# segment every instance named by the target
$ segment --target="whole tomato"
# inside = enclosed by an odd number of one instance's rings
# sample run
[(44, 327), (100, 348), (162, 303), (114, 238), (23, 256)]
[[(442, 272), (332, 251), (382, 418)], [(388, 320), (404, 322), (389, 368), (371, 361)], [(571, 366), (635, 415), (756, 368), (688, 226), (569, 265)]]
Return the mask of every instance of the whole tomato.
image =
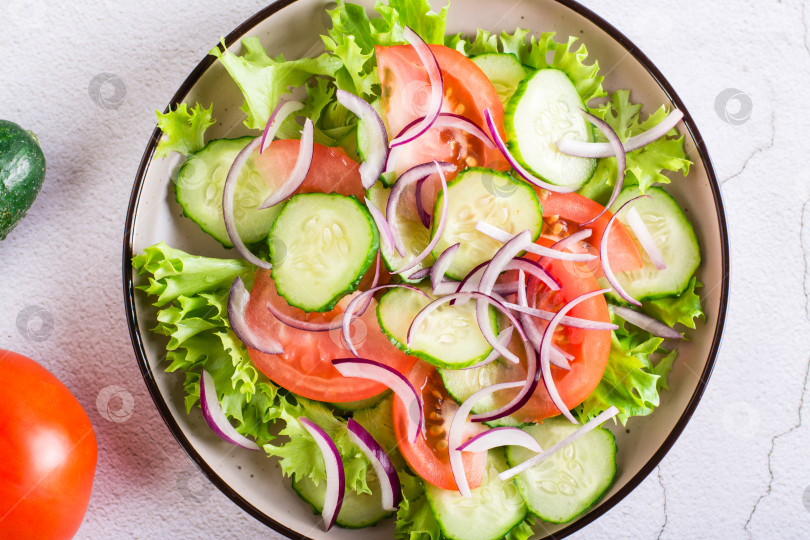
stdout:
[(90, 497), (97, 460), (97, 443), (91, 422), (80, 404), (66, 387), (46, 369), (27, 357), (0, 349), (0, 539), (68, 539), (74, 536), (84, 517)]

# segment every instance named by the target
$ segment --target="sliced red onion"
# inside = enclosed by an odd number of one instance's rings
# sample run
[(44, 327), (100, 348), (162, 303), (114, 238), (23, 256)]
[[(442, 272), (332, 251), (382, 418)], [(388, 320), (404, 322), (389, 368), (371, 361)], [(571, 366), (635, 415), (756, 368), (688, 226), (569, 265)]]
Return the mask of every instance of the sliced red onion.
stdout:
[[(542, 335), (534, 323), (527, 314), (521, 313), (519, 317), (529, 340), (533, 347), (538, 351), (541, 349)], [(563, 369), (570, 370), (571, 368), (567, 358), (554, 346), (551, 351), (550, 359), (553, 364)], [(524, 307), (528, 307), (524, 275), (524, 271), (520, 270), (519, 275), (517, 291), (518, 304)]]
[(408, 440), (415, 443), (422, 430), (423, 424), (423, 405), (420, 393), (403, 374), (391, 367), (376, 361), (367, 359), (336, 359), (331, 362), (337, 370), (345, 377), (361, 378), (375, 381), (389, 388), (395, 393), (407, 410), (409, 418), (408, 433)]
[(426, 277), (430, 274), (432, 267), (427, 267), (414, 272), (408, 276), (408, 279), (416, 281), (420, 280)]
[(610, 291), (610, 289), (602, 289), (580, 295), (566, 304), (559, 310), (548, 324), (544, 332), (539, 353), (541, 370), (544, 382), (549, 395), (553, 403), (568, 420), (575, 424), (577, 423), (573, 416), (563, 401), (556, 388), (550, 369), (550, 353), (551, 341), (554, 331), (559, 323), (560, 319), (569, 311), (578, 304), (590, 298)]
[(570, 187), (554, 185), (537, 178), (524, 168), (522, 166), (509, 151), (507, 146), (498, 131), (491, 113), (487, 107), (484, 111), (485, 119), (492, 138), (499, 150), (509, 163), (512, 168), (523, 178), (530, 183), (547, 190), (558, 193), (570, 193), (578, 190), (582, 186), (570, 186)]
[[(654, 127), (638, 135), (632, 137), (623, 143), (625, 151), (630, 152), (643, 147), (664, 136), (678, 124), (683, 117), (683, 112), (675, 109), (667, 117)], [(597, 143), (563, 139), (556, 142), (556, 146), (562, 153), (581, 158), (602, 158), (611, 157), (615, 155), (610, 143)]]
[(551, 245), (551, 249), (559, 250), (560, 251), (567, 248), (572, 244), (582, 241), (592, 236), (593, 230), (589, 228), (585, 228), (564, 238), (563, 238)]
[(334, 442), (324, 430), (309, 418), (302, 416), (297, 419), (314, 439), (323, 456), (326, 473), (326, 490), (322, 514), (326, 531), (333, 526), (342, 505), (345, 489), (345, 475), (343, 463), (339, 452)]
[(246, 246), (241, 239), (236, 226), (233, 212), (235, 189), (240, 172), (254, 151), (260, 145), (260, 139), (256, 138), (243, 148), (236, 157), (227, 175), (225, 183), (223, 187), (223, 201), (222, 206), (224, 223), (230, 240), (236, 250), (245, 260), (258, 267), (265, 269), (271, 269), (272, 265), (268, 262), (262, 260), (255, 256)]
[(293, 113), (304, 108), (304, 104), (298, 101), (285, 101), (278, 104), (272, 113), (267, 123), (261, 139), (260, 153), (264, 152), (274, 139), (279, 129), (285, 120)]
[(612, 406), (588, 422), (576, 431), (564, 439), (538, 454), (514, 467), (500, 473), (499, 477), (502, 481), (506, 481), (515, 476), (539, 463), (563, 448), (564, 448), (600, 425), (607, 420), (617, 415), (620, 411), (614, 406)]
[(665, 324), (649, 316), (626, 307), (611, 305), (611, 308), (614, 313), (626, 321), (658, 337), (669, 339), (683, 339), (683, 335)]
[(239, 433), (230, 423), (220, 405), (213, 378), (208, 371), (202, 369), (200, 383), (200, 403), (204, 419), (213, 432), (222, 439), (234, 445), (250, 450), (260, 450), (259, 446), (253, 441)]
[(651, 262), (655, 265), (658, 270), (664, 270), (667, 266), (662, 254), (636, 208), (632, 207), (627, 213), (627, 221), (636, 237), (644, 250), (650, 258)]
[(502, 295), (500, 296), (514, 294), (517, 292), (517, 282), (513, 281), (508, 283), (496, 283), (493, 287), (492, 293)]
[(431, 90), (431, 95), (428, 107), (428, 113), (424, 118), (414, 129), (415, 133), (396, 138), (389, 143), (391, 148), (410, 142), (425, 133), (433, 124), (440, 112), (442, 107), (444, 90), (443, 78), (438, 61), (430, 48), (419, 35), (406, 25), (403, 31), (403, 37), (412, 46), (427, 71)]
[[(589, 254), (578, 254), (559, 251), (528, 241), (522, 250), (541, 256), (564, 261), (583, 262), (589, 262), (597, 257)], [(507, 242), (516, 237), (507, 232), (484, 221), (478, 221), (476, 224), (476, 230), (500, 242)]]
[(231, 328), (239, 339), (248, 346), (260, 352), (267, 354), (282, 354), (284, 351), (282, 345), (265, 333), (261, 334), (257, 334), (247, 323), (245, 319), (245, 315), (250, 296), (241, 278), (237, 277), (234, 281), (230, 289), (227, 308), (228, 316), (228, 320)]
[(511, 382), (495, 384), (477, 391), (461, 404), (452, 418), (448, 432), (448, 447), (451, 468), (457, 487), (462, 496), (471, 497), (470, 489), (468, 484), (461, 454), (458, 448), (462, 443), (463, 434), (467, 421), (467, 417), (476, 403), (481, 399), (497, 391), (523, 386), (523, 382)]
[(379, 178), (384, 169), (388, 155), (388, 135), (383, 121), (373, 107), (363, 99), (342, 89), (338, 89), (336, 95), (338, 102), (361, 119), (364, 127), (371, 131), (367, 138), (373, 145), (366, 158), (359, 168), (362, 184), (365, 189), (369, 189)]
[(587, 225), (595, 221), (599, 218), (611, 207), (618, 197), (624, 183), (627, 160), (625, 150), (619, 137), (609, 124), (590, 113), (583, 111), (582, 112), (586, 119), (600, 130), (608, 140), (616, 158), (617, 162), (617, 174), (612, 193), (608, 202), (596, 216), (581, 224), (583, 226)]
[(269, 208), (285, 200), (295, 192), (301, 185), (304, 181), (311, 167), (314, 153), (314, 127), (311, 120), (307, 117), (302, 131), (297, 159), (295, 164), (287, 178), (259, 207), (260, 210)]
[(433, 164), (438, 172), (440, 179), (443, 194), (442, 201), (442, 207), (438, 223), (429, 244), (425, 247), (423, 251), (403, 267), (391, 272), (401, 274), (411, 269), (421, 263), (432, 251), (438, 244), (442, 237), (447, 220), (449, 207), (447, 183), (442, 165), (434, 160)]
[(349, 419), (347, 425), (348, 434), (353, 443), (358, 446), (371, 462), (379, 480), (381, 488), (381, 503), (384, 510), (394, 511), (398, 507), (402, 497), (400, 480), (393, 464), (387, 453), (377, 441), (373, 438), (369, 432), (353, 419)]
[(521, 257), (516, 257), (508, 262), (503, 271), (518, 270), (536, 278), (546, 285), (550, 290), (555, 291), (560, 290), (560, 285), (557, 281), (548, 271), (548, 270), (537, 262)]
[(389, 251), (394, 251), (394, 242), (393, 235), (388, 222), (380, 210), (366, 197), (365, 200), (366, 205), (381, 235), (385, 249)]
[(465, 451), (472, 452), (485, 452), (493, 448), (505, 446), (520, 446), (535, 452), (541, 452), (542, 448), (538, 442), (527, 432), (517, 427), (498, 427), (481, 433), (470, 439), (456, 449), (461, 452)]
[(525, 381), (520, 381), (521, 390), (512, 401), (502, 407), (489, 412), (476, 414), (471, 416), (471, 421), (476, 422), (485, 422), (498, 419), (509, 415), (517, 411), (527, 403), (539, 383), (540, 375), (537, 356), (534, 349), (528, 341), (524, 341), (523, 345), (526, 354), (527, 372)]
[[(560, 324), (574, 328), (578, 328), (592, 330), (614, 330), (619, 328), (614, 324), (568, 316), (561, 318)], [(517, 304), (506, 302), (504, 306), (513, 311), (543, 320), (550, 321), (556, 313), (548, 311), (528, 307)]]
[(359, 357), (359, 354), (353, 344), (351, 337), (351, 323), (356, 318), (354, 314), (358, 310), (364, 298), (368, 298), (368, 302), (363, 305), (363, 312), (368, 306), (371, 299), (371, 295), (375, 294), (377, 291), (389, 288), (406, 288), (417, 292), (429, 298), (425, 292), (413, 286), (404, 284), (391, 284), (372, 287), (353, 298), (344, 312), (341, 323), (343, 340), (346, 346), (355, 357)]
[[(493, 348), (489, 355), (482, 361), (472, 366), (459, 369), (461, 370), (477, 369), (489, 364), (501, 357), (501, 355), (496, 348)], [(512, 337), (515, 326), (508, 326), (497, 335), (497, 341), (503, 348), (507, 347)]]
[(606, 226), (603, 235), (600, 246), (600, 256), (602, 269), (606, 279), (618, 295), (631, 304), (641, 307), (641, 303), (633, 298), (625, 291), (612, 271), (610, 265), (608, 255), (608, 241), (612, 226), (617, 216), (627, 205), (641, 197), (645, 197), (644, 195), (640, 195), (623, 203), (619, 209), (613, 215)]
[(417, 182), (415, 192), (416, 208), (420, 221), (425, 228), (430, 228), (431, 220), (431, 216), (424, 208), (422, 197), (422, 189), (427, 177), (421, 179)]
[(454, 257), (461, 245), (459, 242), (449, 247), (440, 254), (431, 268), (430, 272), (430, 276), (434, 294), (438, 294), (437, 289), (445, 281), (443, 276), (452, 263)]
[(433, 173), (437, 167), (441, 171), (452, 172), (456, 170), (456, 166), (446, 162), (432, 162), (415, 166), (399, 176), (389, 194), (386, 209), (386, 215), (393, 237), (395, 246), (401, 257), (406, 257), (406, 249), (400, 237), (396, 223), (396, 214), (398, 205), (405, 188), (424, 177)]

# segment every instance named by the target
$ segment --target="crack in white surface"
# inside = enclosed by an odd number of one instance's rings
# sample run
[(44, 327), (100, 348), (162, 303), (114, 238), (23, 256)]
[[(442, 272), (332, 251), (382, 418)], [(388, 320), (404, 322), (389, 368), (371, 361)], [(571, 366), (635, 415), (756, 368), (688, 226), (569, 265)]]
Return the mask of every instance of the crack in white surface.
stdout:
[(657, 469), (658, 482), (662, 490), (663, 494), (663, 499), (664, 521), (661, 527), (657, 536), (657, 540), (661, 540), (662, 536), (664, 532), (668, 522), (667, 503), (667, 489), (662, 475), (660, 463)]
[(751, 161), (760, 154), (769, 151), (774, 147), (775, 133), (775, 113), (772, 112), (770, 121), (771, 127), (771, 133), (770, 140), (767, 145), (756, 148), (745, 160), (740, 170), (735, 173), (724, 180), (720, 182), (721, 186), (741, 175), (746, 169)]

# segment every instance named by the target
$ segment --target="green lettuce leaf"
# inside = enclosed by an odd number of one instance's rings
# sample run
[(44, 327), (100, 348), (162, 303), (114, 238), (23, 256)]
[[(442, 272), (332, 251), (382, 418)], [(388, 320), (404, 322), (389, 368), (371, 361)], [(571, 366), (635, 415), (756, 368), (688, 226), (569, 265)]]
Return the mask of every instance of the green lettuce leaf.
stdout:
[[(529, 37), (529, 31), (519, 28), (511, 35), (504, 31), (498, 36), (480, 28), (472, 42), (462, 34), (447, 38), (446, 44), (468, 56), (473, 56), (489, 53), (505, 53), (514, 54), (523, 64), (536, 69), (551, 67), (562, 70), (570, 77), (585, 103), (592, 99), (607, 95), (602, 86), (604, 77), (598, 75), (599, 65), (597, 61), (587, 65), (588, 52), (584, 43), (576, 48), (577, 38), (571, 35), (566, 42), (558, 42), (554, 40), (555, 32), (542, 33), (539, 38)], [(553, 58), (548, 62), (549, 52)]]
[[(688, 174), (691, 163), (684, 150), (684, 136), (679, 136), (677, 130), (673, 129), (667, 135), (640, 149), (627, 153), (627, 167), (624, 185), (638, 185), (642, 193), (655, 183), (662, 184), (671, 183), (665, 172), (681, 172), (685, 178)], [(664, 105), (650, 115), (645, 120), (641, 120), (641, 105), (630, 102), (630, 90), (618, 90), (606, 104), (592, 111), (597, 116), (605, 120), (617, 133), (622, 141), (626, 140), (655, 126), (670, 113)], [(581, 189), (580, 193), (603, 204), (607, 202), (615, 182), (617, 165), (615, 157), (600, 159), (596, 170), (591, 180)]]
[(141, 274), (148, 274), (148, 285), (138, 286), (149, 295), (158, 296), (153, 305), (160, 306), (176, 299), (182, 295), (189, 296), (199, 292), (214, 290), (225, 285), (229, 286), (236, 277), (241, 277), (249, 287), (252, 283), (253, 266), (241, 259), (214, 259), (191, 255), (182, 251), (170, 247), (163, 241), (144, 250), (142, 254), (133, 257), (132, 265)]
[(376, 65), (372, 60), (374, 56), (373, 51), (364, 53), (352, 35), (346, 35), (339, 43), (327, 36), (322, 36), (325, 47), (341, 60), (343, 66), (335, 73), (335, 83), (337, 87), (343, 90), (370, 100), (380, 92), (374, 92), (373, 85), (380, 85), (376, 72)]
[(504, 538), (504, 540), (527, 540), (533, 536), (534, 532), (533, 528), (537, 520), (535, 517), (529, 514), (525, 520), (520, 523), (510, 531), (507, 534)]
[[(659, 390), (667, 388), (666, 379), (677, 355), (677, 350), (667, 351), (660, 348), (663, 339), (625, 324), (623, 320), (615, 316), (612, 321), (620, 327), (611, 333), (611, 350), (604, 374), (596, 389), (575, 411), (582, 423), (586, 422), (613, 405), (619, 409), (618, 419), (624, 424), (631, 416), (645, 416), (651, 414), (660, 401)], [(652, 358), (657, 351), (665, 355), (656, 361)]]
[(678, 296), (646, 301), (642, 301), (642, 308), (646, 313), (670, 326), (680, 323), (689, 328), (696, 329), (695, 319), (699, 318), (705, 322), (705, 315), (701, 306), (700, 298), (696, 292), (696, 288), (704, 286), (693, 276), (687, 288)]
[(243, 54), (239, 56), (227, 50), (223, 51), (217, 46), (208, 53), (217, 57), (240, 88), (245, 99), (242, 109), (247, 116), (244, 123), (249, 129), (263, 129), (282, 95), (291, 87), (300, 86), (315, 75), (333, 76), (341, 66), (341, 62), (338, 58), (326, 53), (314, 58), (306, 58), (288, 61), (282, 55), (272, 59), (267, 54), (257, 37), (246, 37), (241, 40)]
[(182, 103), (173, 110), (163, 113), (156, 111), (158, 122), (158, 127), (163, 131), (163, 135), (159, 141), (155, 153), (155, 158), (166, 157), (171, 152), (177, 152), (187, 156), (196, 152), (203, 148), (205, 144), (205, 131), (216, 122), (212, 118), (212, 106), (205, 110), (198, 102), (189, 112), (187, 103)]
[(424, 491), (423, 480), (406, 472), (400, 472), (400, 480), (402, 485), (403, 497), (396, 515), (395, 538), (411, 540), (440, 540), (442, 536), (440, 527), (431, 510)]
[(438, 14), (432, 12), (430, 2), (426, 0), (388, 0), (388, 5), (379, 0), (374, 7), (387, 23), (387, 27), (392, 29), (408, 26), (423, 38), (428, 44), (443, 44), (445, 39), (448, 6), (443, 7)]

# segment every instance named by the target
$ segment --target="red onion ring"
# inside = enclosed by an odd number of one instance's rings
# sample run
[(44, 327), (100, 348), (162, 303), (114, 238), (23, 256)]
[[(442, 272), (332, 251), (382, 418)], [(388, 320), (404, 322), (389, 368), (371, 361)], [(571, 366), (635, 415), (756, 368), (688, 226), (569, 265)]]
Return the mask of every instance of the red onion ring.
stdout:
[(311, 167), (314, 153), (314, 127), (311, 120), (307, 117), (302, 131), (298, 154), (296, 162), (293, 168), (287, 178), (278, 189), (275, 190), (259, 207), (260, 210), (269, 208), (278, 204), (286, 199), (298, 189), (304, 181)]
[(611, 207), (618, 197), (624, 183), (627, 160), (625, 150), (619, 137), (609, 124), (590, 113), (583, 111), (582, 112), (586, 119), (600, 130), (608, 140), (611, 147), (617, 160), (617, 174), (612, 193), (608, 202), (596, 216), (581, 224), (583, 226), (587, 225), (595, 221), (599, 218)]
[(284, 353), (283, 346), (267, 334), (257, 334), (253, 330), (247, 323), (245, 319), (245, 314), (250, 297), (241, 278), (237, 277), (232, 284), (230, 289), (227, 307), (228, 320), (232, 330), (241, 341), (248, 346), (260, 352), (267, 354), (280, 354)]
[(361, 119), (364, 125), (373, 131), (369, 139), (375, 143), (365, 161), (360, 165), (359, 170), (363, 187), (367, 190), (377, 182), (385, 167), (388, 156), (388, 135), (383, 121), (375, 109), (362, 98), (338, 88), (336, 95), (338, 102)]
[[(539, 330), (527, 314), (521, 313), (519, 318), (527, 335), (528, 339), (534, 348), (539, 351), (541, 350), (542, 336)], [(526, 289), (523, 270), (520, 270), (519, 275), (517, 293), (518, 305), (528, 308), (528, 303), (526, 293)], [(567, 358), (557, 348), (552, 348), (550, 359), (554, 365), (563, 369), (570, 370), (571, 368)]]
[[(618, 328), (615, 324), (578, 318), (576, 317), (566, 316), (561, 319), (560, 324), (574, 328), (593, 330), (614, 330)], [(549, 321), (553, 318), (554, 313), (552, 312), (524, 306), (517, 304), (506, 302), (504, 306), (513, 311), (531, 316), (542, 320)]]
[(287, 118), (293, 113), (304, 108), (304, 104), (298, 101), (283, 101), (278, 104), (272, 113), (267, 123), (261, 139), (260, 149), (260, 153), (263, 153), (273, 140), (280, 127)]
[(470, 439), (456, 449), (460, 452), (466, 451), (473, 452), (485, 452), (491, 449), (504, 446), (520, 446), (535, 452), (542, 452), (542, 448), (538, 442), (527, 432), (517, 427), (498, 427), (481, 433)]
[(436, 260), (430, 270), (430, 277), (434, 295), (435, 294), (439, 294), (437, 291), (441, 284), (445, 283), (444, 276), (445, 273), (452, 263), (454, 257), (461, 245), (460, 243), (456, 243), (442, 252)]
[(625, 307), (620, 306), (610, 305), (611, 309), (615, 314), (631, 324), (651, 333), (655, 336), (667, 339), (683, 339), (683, 335), (665, 324), (647, 315)]
[(219, 402), (213, 378), (208, 371), (202, 369), (200, 381), (200, 403), (204, 419), (213, 432), (222, 439), (234, 445), (250, 450), (260, 450), (259, 446), (254, 442), (236, 431), (236, 430), (228, 420)]
[(416, 208), (420, 221), (425, 228), (430, 228), (432, 216), (424, 209), (422, 198), (422, 188), (427, 178), (427, 176), (417, 181), (415, 192)]
[(384, 244), (384, 248), (389, 251), (394, 251), (394, 242), (393, 235), (388, 222), (380, 210), (365, 196), (365, 203), (380, 233)]
[[(479, 368), (489, 364), (501, 357), (501, 356), (497, 349), (494, 347), (490, 354), (483, 360), (475, 365), (463, 368), (459, 370), (466, 370)], [(504, 348), (508, 346), (515, 328), (514, 326), (509, 326), (501, 331), (496, 338), (498, 343)]]
[(402, 498), (400, 481), (396, 470), (387, 453), (375, 439), (358, 422), (350, 418), (347, 424), (348, 435), (354, 444), (366, 455), (375, 471), (379, 480), (381, 488), (381, 505), (384, 510), (393, 511), (397, 509)]
[(323, 429), (307, 417), (302, 416), (297, 419), (314, 439), (323, 456), (326, 473), (326, 490), (322, 514), (326, 531), (333, 526), (342, 505), (345, 489), (345, 473), (343, 463), (339, 452), (334, 442)]
[[(524, 246), (523, 250), (541, 256), (564, 261), (581, 262), (587, 262), (596, 258), (595, 255), (570, 253), (559, 251), (539, 245), (530, 241)], [(483, 221), (478, 221), (476, 224), (476, 230), (500, 242), (508, 242), (516, 236)]]
[(667, 266), (662, 254), (636, 208), (632, 207), (627, 213), (627, 221), (640, 244), (658, 270), (664, 270)]
[(642, 197), (650, 197), (647, 195), (640, 195), (625, 202), (621, 206), (613, 215), (606, 226), (604, 231), (600, 246), (600, 256), (602, 269), (606, 279), (618, 295), (631, 304), (641, 307), (641, 303), (633, 298), (625, 291), (612, 271), (610, 267), (608, 256), (608, 240), (612, 226), (619, 212), (630, 203)]

